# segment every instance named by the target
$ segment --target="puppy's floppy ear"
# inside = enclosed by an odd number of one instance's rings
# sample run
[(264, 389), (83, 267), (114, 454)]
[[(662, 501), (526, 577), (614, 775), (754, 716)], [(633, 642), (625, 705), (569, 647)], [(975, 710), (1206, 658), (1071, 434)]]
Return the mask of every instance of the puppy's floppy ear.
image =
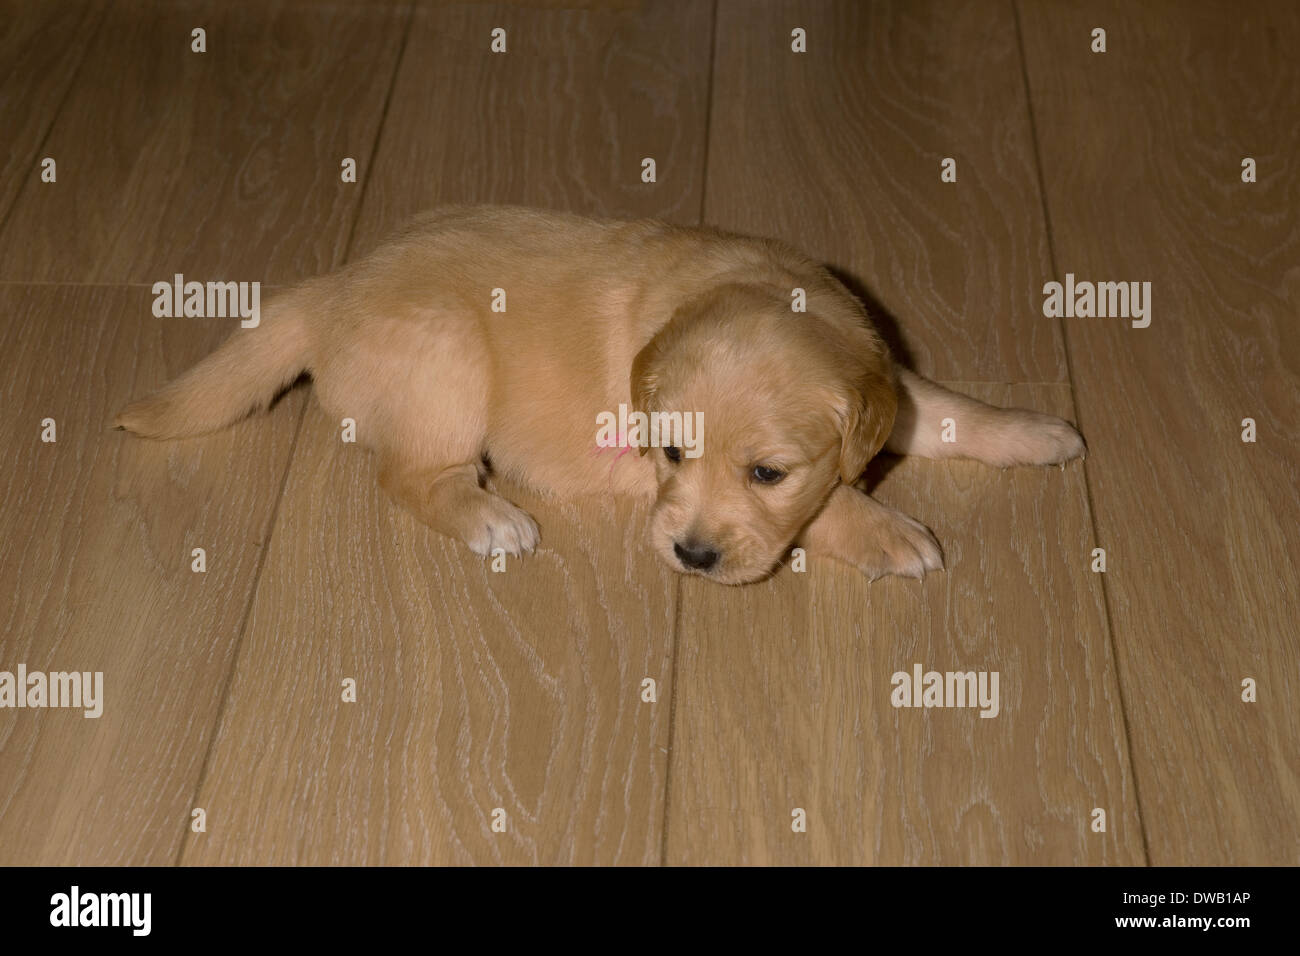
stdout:
[(849, 485), (861, 476), (870, 461), (884, 445), (892, 430), (898, 407), (897, 388), (891, 359), (885, 351), (860, 355), (860, 363), (843, 387), (839, 408), (842, 442), (839, 472), (843, 482)]

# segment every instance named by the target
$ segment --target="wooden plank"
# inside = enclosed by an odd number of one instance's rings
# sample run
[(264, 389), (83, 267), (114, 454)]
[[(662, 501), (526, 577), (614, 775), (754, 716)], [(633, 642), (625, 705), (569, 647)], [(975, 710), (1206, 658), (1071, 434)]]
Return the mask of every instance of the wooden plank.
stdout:
[[(691, 0), (640, 5), (620, 3), (583, 10), (528, 10), (514, 5), (486, 4), (417, 7), (409, 46), (393, 93), (393, 113), (381, 136), (381, 146), (357, 229), (356, 249), (369, 248), (414, 213), (452, 201), (515, 203), (578, 213), (699, 223), (711, 36), (711, 5)], [(507, 53), (492, 54), (489, 34), (496, 26), (507, 30)], [(642, 182), (642, 159), (656, 159), (657, 182)]]
[(37, 152), (50, 129), (103, 14), (103, 3), (71, 0), (33, 4), (19, 0), (4, 0), (0, 5), (0, 129), (5, 131), (0, 143), (0, 224), (23, 188), (35, 188), (39, 182), (41, 158)]
[[(1137, 5), (1021, 5), (1023, 35), (1058, 270), (1085, 280), (1151, 281), (1151, 325), (1137, 330), (1122, 318), (1065, 318), (1101, 541), (1111, 557), (1106, 582), (1132, 737), (1134, 762), (1153, 865), (1300, 863), (1300, 644), (1295, 623), (1300, 616), (1300, 379), (1298, 330), (1300, 238), (1300, 70), (1292, 53), (1300, 40), (1300, 12), (1288, 2), (1253, 4), (1248, 13), (1228, 4), (1159, 2)], [(1091, 30), (1107, 29), (1108, 53), (1091, 53)], [(1241, 182), (1243, 156), (1258, 161), (1258, 183)], [(1243, 443), (1241, 421), (1248, 416), (1258, 424), (1258, 443)], [(1243, 703), (1241, 681), (1258, 680), (1258, 703)]]
[[(247, 7), (210, 1), (153, 0), (111, 8), (44, 148), (58, 162), (58, 183), (24, 190), (0, 235), (0, 280), (152, 283), (182, 273), (195, 278), (280, 283), (325, 271), (341, 262), (361, 192), (361, 183), (342, 183), (340, 163), (350, 155), (363, 167), (371, 153), (395, 66), (408, 11), (403, 4), (352, 6), (293, 2), (276, 5), (251, 18)], [(207, 30), (207, 53), (191, 52), (191, 29)]]
[[(542, 530), (541, 550), (497, 575), (461, 546), (426, 529), (380, 493), (371, 456), (341, 442), (338, 425), (313, 412), (307, 419), (200, 801), (211, 813), (209, 831), (186, 840), (182, 863), (449, 863), (646, 864), (660, 859), (676, 578), (645, 548), (645, 510), (600, 499), (565, 506), (506, 488), (505, 494), (535, 515)], [(693, 217), (701, 199), (710, 18), (708, 5), (680, 3), (617, 11), (541, 12), (513, 8), (420, 7), (414, 20), (357, 233), (359, 249), (420, 207), (443, 201), (518, 201), (598, 212)], [(495, 57), (487, 51), (490, 29), (506, 25), (509, 53)], [(660, 156), (658, 184), (641, 185), (639, 157)], [(641, 681), (658, 681), (658, 703), (641, 702)], [(345, 677), (357, 680), (357, 703), (341, 701)], [(505, 833), (489, 828), (496, 807), (506, 811)]]
[[(851, 274), (899, 356), (923, 375), (954, 381), (1062, 382), (1068, 380), (1058, 330), (1042, 318), (1037, 290), (1050, 270), (1012, 8), (950, 0), (809, 4), (786, 0), (721, 0), (719, 7), (706, 221), (742, 231), (777, 235)], [(957, 160), (957, 183), (940, 182), (940, 163), (946, 156)], [(807, 31), (807, 53), (791, 52), (791, 31), (798, 26)]]
[[(784, 567), (771, 581), (736, 592), (692, 580), (683, 583), (669, 811), (669, 864), (1017, 864), (1141, 864), (1143, 850), (1098, 576), (1089, 571), (1091, 536), (1081, 467), (1000, 470), (970, 462), (941, 463), (897, 458), (874, 492), (880, 499), (930, 525), (943, 545), (948, 569), (918, 582), (889, 578), (870, 584), (856, 570), (813, 558), (804, 574)], [(910, 709), (891, 706), (891, 675), (918, 664), (925, 670), (999, 672), (999, 711), (987, 720), (975, 709)], [(981, 400), (1069, 414), (1069, 386), (965, 386)], [(1091, 832), (1094, 807), (1107, 809), (1107, 832)], [(807, 833), (792, 832), (793, 809), (807, 811)]]
[[(287, 397), (267, 421), (245, 424), (207, 439), (165, 444), (141, 442), (108, 428), (113, 409), (190, 364), (221, 341), (229, 323), (157, 320), (147, 288), (26, 287), (0, 286), (0, 396), (5, 408), (0, 434), (9, 462), (0, 474), (0, 538), (6, 542), (0, 563), (0, 670), (103, 672), (103, 716), (87, 720), (80, 711), (0, 709), (0, 865), (161, 865), (174, 861), (189, 821), (193, 795), (248, 605), (301, 411), (302, 392)], [(192, 572), (192, 548), (206, 549), (206, 573)], [(57, 442), (42, 443), (42, 420), (55, 419)]]
[[(931, 525), (945, 546), (949, 571), (919, 585), (890, 579), (870, 586), (852, 570), (818, 561), (805, 576), (786, 570), (764, 585), (741, 592), (719, 591), (693, 581), (683, 585), (667, 858), (670, 863), (1142, 863), (1143, 849), (1099, 581), (1088, 569), (1091, 531), (1080, 465), (1065, 472), (993, 471), (976, 464), (908, 461), (891, 468), (880, 487), (881, 497)], [(952, 379), (1062, 381), (1067, 373), (1058, 331), (1042, 317), (1038, 291), (1050, 265), (1012, 10), (947, 3), (826, 4), (720, 3), (706, 219), (710, 222), (794, 241), (848, 274), (908, 365)], [(999, 717), (981, 720), (974, 711), (900, 710), (890, 706), (891, 676), (918, 663), (928, 670), (999, 671), (1004, 695)], [(1021, 404), (1072, 417), (1068, 385), (956, 386), (990, 402)], [(958, 158), (958, 182), (940, 182), (940, 159)], [(1109, 813), (1107, 833), (1092, 833), (1090, 813), (1098, 805)], [(809, 53), (790, 52), (790, 30), (806, 29)], [(793, 808), (809, 811), (809, 833), (791, 832)]]
[[(372, 457), (340, 441), (338, 428), (313, 411), (298, 450), (200, 803), (210, 814), (209, 831), (187, 840), (184, 863), (409, 864), (649, 862), (659, 853), (668, 704), (639, 701), (643, 676), (668, 684), (674, 604), (672, 573), (651, 563), (641, 546), (646, 516), (626, 504), (544, 509), (536, 498), (507, 492), (537, 517), (544, 533), (540, 551), (496, 574), (458, 544), (431, 532), (381, 494)], [(506, 833), (492, 833), (490, 814), (499, 806), (508, 814)], [(342, 702), (344, 678), (357, 681), (357, 703)]]

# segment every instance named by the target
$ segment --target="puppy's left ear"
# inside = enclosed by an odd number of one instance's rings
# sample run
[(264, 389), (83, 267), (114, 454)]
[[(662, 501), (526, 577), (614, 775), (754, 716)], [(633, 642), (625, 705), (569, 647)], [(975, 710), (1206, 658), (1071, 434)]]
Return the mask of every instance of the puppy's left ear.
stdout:
[(861, 368), (856, 370), (842, 392), (840, 408), (842, 442), (840, 464), (840, 477), (845, 484), (852, 484), (862, 475), (871, 459), (882, 449), (892, 430), (898, 407), (897, 386), (891, 359), (887, 354), (864, 355)]
[[(663, 330), (641, 349), (635, 357), (632, 364), (630, 386), (631, 384), (632, 411), (650, 412), (659, 383), (660, 370), (662, 365), (662, 340)], [(648, 450), (648, 445), (640, 444), (637, 449), (639, 455), (644, 456)]]

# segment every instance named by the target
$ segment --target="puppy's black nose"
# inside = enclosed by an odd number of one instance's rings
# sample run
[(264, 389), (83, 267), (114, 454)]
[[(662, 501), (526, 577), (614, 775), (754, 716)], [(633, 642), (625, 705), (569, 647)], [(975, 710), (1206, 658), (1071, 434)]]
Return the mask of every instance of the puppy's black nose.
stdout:
[(719, 553), (705, 545), (700, 545), (688, 540), (685, 546), (679, 542), (674, 542), (674, 552), (685, 568), (704, 571), (712, 567), (718, 561)]

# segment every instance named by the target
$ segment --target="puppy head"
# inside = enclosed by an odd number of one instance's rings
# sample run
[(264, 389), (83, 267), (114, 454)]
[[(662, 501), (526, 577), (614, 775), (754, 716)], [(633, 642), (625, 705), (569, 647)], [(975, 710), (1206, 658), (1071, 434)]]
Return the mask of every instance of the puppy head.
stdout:
[[(650, 430), (660, 446), (641, 449), (654, 457), (659, 490), (651, 525), (652, 546), (672, 568), (732, 585), (758, 580), (773, 570), (804, 527), (817, 515), (837, 483), (855, 481), (887, 439), (898, 407), (892, 369), (886, 348), (859, 317), (833, 324), (810, 313), (793, 313), (779, 293), (759, 286), (727, 285), (689, 302), (638, 354), (632, 367), (632, 406), (662, 425), (683, 423), (681, 442)], [(694, 433), (684, 428), (688, 420), (700, 423)]]

